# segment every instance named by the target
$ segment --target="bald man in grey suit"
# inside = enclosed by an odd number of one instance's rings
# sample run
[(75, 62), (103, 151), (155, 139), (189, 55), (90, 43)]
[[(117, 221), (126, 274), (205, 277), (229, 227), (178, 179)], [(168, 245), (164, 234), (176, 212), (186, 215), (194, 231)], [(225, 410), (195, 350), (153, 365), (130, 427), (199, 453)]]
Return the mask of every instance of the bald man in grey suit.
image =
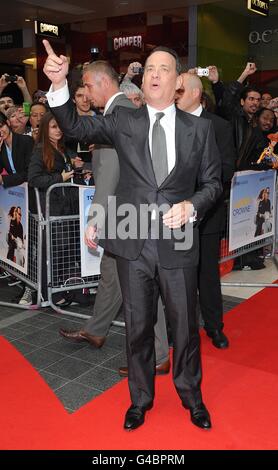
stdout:
[[(101, 262), (101, 276), (95, 302), (93, 315), (81, 330), (73, 331), (61, 329), (60, 334), (67, 339), (74, 341), (87, 341), (99, 349), (104, 343), (112, 322), (117, 316), (122, 305), (122, 297), (115, 257), (105, 250)], [(95, 182), (95, 192), (94, 199), (89, 212), (88, 225), (90, 230), (96, 223), (94, 216), (97, 205), (101, 206), (106, 214), (108, 206), (108, 197), (114, 195), (119, 179), (120, 174), (118, 157), (114, 148), (109, 146), (97, 145), (94, 150), (92, 164), (93, 173)], [(119, 89), (118, 76), (114, 70), (107, 62), (97, 61), (88, 66), (95, 77), (96, 97), (93, 104), (97, 107), (104, 107), (104, 115), (111, 114), (116, 107), (120, 106), (130, 108), (136, 108), (133, 104)], [(158, 310), (158, 320), (155, 327), (155, 343), (157, 374), (163, 374), (169, 372), (169, 352), (165, 318), (161, 299), (159, 299)], [(98, 219), (97, 228), (100, 229), (104, 221)], [(127, 375), (125, 368), (121, 368), (121, 375)]]

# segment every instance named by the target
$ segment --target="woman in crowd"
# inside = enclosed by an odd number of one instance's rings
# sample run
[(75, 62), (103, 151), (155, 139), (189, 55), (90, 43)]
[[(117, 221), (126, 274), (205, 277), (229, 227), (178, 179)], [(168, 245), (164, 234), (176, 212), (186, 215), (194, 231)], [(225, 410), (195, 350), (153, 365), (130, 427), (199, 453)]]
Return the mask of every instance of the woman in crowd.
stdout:
[[(43, 214), (45, 214), (46, 194), (48, 188), (56, 183), (63, 183), (73, 181), (74, 174), (73, 163), (80, 165), (80, 160), (74, 159), (69, 150), (65, 147), (63, 139), (63, 134), (54, 117), (49, 111), (41, 119), (38, 138), (38, 142), (34, 149), (29, 167), (28, 180), (31, 187), (35, 187), (39, 189), (41, 206)], [(60, 277), (61, 283), (65, 282), (67, 277), (71, 277), (71, 272), (70, 259), (73, 254), (71, 250), (76, 252), (80, 249), (76, 235), (74, 241), (71, 240), (70, 228), (68, 230), (58, 224), (54, 224), (52, 236), (53, 242), (53, 261)], [(79, 213), (78, 200), (78, 193), (76, 188), (67, 188), (63, 187), (53, 189), (51, 193), (50, 204), (50, 216), (63, 216)], [(43, 294), (44, 299), (47, 299), (46, 278), (45, 268), (42, 282)], [(64, 296), (55, 295), (55, 302), (65, 306), (67, 303)], [(45, 261), (45, 247), (43, 253), (43, 261)]]

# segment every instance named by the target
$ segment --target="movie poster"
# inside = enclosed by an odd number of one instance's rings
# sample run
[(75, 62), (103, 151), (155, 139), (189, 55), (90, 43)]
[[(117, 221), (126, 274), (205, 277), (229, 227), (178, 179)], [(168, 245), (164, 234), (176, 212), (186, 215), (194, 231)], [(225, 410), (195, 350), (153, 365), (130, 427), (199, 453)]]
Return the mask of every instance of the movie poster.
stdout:
[(102, 256), (103, 250), (99, 245), (95, 250), (88, 247), (85, 243), (85, 232), (87, 224), (88, 218), (89, 209), (93, 199), (95, 191), (95, 186), (89, 186), (87, 187), (80, 187), (79, 190), (80, 221), (81, 250), (81, 276), (84, 277), (91, 276), (95, 276), (100, 274), (100, 264)]
[(27, 274), (28, 266), (28, 187), (27, 183), (23, 183), (22, 185), (4, 189), (2, 185), (0, 187), (0, 259), (25, 274)]
[(252, 243), (274, 235), (275, 219), (275, 195), (276, 171), (272, 170), (266, 171), (248, 171), (238, 172), (234, 175), (231, 186), (230, 209), (229, 251), (231, 251)]

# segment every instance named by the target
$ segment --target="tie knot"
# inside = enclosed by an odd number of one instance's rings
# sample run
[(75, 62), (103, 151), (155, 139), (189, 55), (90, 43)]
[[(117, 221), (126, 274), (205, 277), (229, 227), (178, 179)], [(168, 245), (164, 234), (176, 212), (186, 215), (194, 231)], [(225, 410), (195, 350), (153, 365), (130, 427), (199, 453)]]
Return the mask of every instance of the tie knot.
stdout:
[(160, 121), (160, 119), (166, 114), (162, 112), (159, 112), (155, 114), (156, 118), (156, 121)]

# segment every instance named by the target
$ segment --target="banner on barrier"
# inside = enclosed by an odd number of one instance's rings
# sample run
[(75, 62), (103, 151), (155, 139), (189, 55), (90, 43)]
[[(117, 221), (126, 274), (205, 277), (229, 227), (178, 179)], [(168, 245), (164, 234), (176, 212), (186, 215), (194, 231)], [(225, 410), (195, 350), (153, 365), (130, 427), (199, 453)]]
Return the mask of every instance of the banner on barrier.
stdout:
[(275, 195), (276, 171), (271, 170), (267, 171), (248, 171), (238, 172), (234, 175), (231, 186), (229, 225), (229, 251), (234, 250), (257, 241), (274, 235)]
[(4, 189), (2, 185), (0, 187), (0, 259), (13, 267), (26, 274), (28, 269), (28, 186), (26, 182), (21, 185)]
[(89, 209), (93, 199), (95, 191), (95, 187), (90, 186), (88, 187), (80, 187), (79, 190), (80, 224), (81, 250), (81, 276), (83, 277), (99, 275), (100, 273), (100, 264), (102, 256), (103, 250), (99, 245), (96, 249), (92, 249), (88, 247), (85, 243), (85, 232), (88, 220)]

